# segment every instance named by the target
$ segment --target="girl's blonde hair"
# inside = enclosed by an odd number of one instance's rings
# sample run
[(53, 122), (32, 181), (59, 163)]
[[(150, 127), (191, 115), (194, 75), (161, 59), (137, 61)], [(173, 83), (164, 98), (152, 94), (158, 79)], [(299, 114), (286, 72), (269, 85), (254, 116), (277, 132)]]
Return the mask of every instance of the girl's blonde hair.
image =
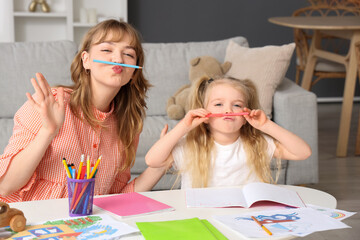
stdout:
[[(72, 62), (71, 67), (71, 77), (74, 84), (70, 88), (73, 90), (71, 94), (70, 106), (73, 113), (79, 118), (88, 122), (93, 128), (97, 125), (103, 125), (94, 114), (91, 100), (90, 73), (84, 68), (81, 55), (83, 51), (89, 51), (92, 46), (107, 40), (108, 36), (112, 36), (112, 41), (117, 42), (122, 40), (125, 36), (129, 36), (131, 40), (130, 44), (135, 50), (137, 58), (137, 65), (143, 66), (144, 62), (144, 54), (139, 33), (128, 23), (111, 19), (111, 20), (104, 21), (91, 28), (83, 38), (82, 45)], [(124, 145), (124, 153), (125, 163), (119, 172), (133, 166), (135, 159), (137, 140), (136, 138), (143, 128), (143, 122), (145, 115), (146, 104), (145, 100), (147, 91), (151, 85), (143, 75), (142, 70), (135, 70), (131, 80), (126, 85), (122, 86), (120, 90), (113, 100), (114, 108), (114, 113), (117, 123), (117, 134), (119, 138), (119, 151), (121, 143)], [(79, 115), (81, 109), (83, 116)]]
[[(186, 162), (184, 171), (189, 172), (192, 179), (192, 187), (207, 187), (209, 178), (211, 177), (212, 169), (212, 155), (217, 155), (214, 151), (214, 140), (210, 131), (206, 123), (202, 123), (187, 134), (185, 145), (186, 150), (185, 156)], [(252, 81), (248, 80), (241, 80), (230, 77), (223, 76), (212, 79), (205, 76), (193, 83), (189, 100), (189, 105), (190, 109), (205, 108), (207, 104), (209, 90), (221, 84), (228, 84), (242, 93), (246, 102), (245, 106), (250, 109), (259, 109), (260, 107), (256, 88)], [(247, 159), (247, 163), (250, 169), (255, 172), (259, 179), (263, 182), (276, 182), (279, 175), (279, 170), (274, 181), (271, 173), (269, 157), (267, 153), (267, 143), (262, 132), (252, 127), (247, 121), (241, 128), (239, 133), (244, 146)], [(277, 168), (280, 169), (281, 160), (277, 158)]]

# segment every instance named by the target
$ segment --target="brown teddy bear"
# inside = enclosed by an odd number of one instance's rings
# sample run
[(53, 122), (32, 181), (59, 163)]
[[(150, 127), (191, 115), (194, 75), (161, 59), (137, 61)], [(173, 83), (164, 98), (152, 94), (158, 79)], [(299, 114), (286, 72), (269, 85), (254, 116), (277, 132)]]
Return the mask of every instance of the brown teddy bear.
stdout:
[(229, 70), (231, 66), (231, 62), (227, 62), (220, 64), (214, 57), (208, 56), (202, 56), (194, 58), (190, 62), (190, 68), (189, 75), (190, 83), (180, 88), (173, 96), (168, 99), (167, 106), (166, 111), (167, 109), (167, 114), (170, 119), (178, 120), (183, 118), (188, 110), (187, 101), (191, 85), (195, 80), (200, 78), (205, 75), (211, 77), (220, 76), (225, 74)]

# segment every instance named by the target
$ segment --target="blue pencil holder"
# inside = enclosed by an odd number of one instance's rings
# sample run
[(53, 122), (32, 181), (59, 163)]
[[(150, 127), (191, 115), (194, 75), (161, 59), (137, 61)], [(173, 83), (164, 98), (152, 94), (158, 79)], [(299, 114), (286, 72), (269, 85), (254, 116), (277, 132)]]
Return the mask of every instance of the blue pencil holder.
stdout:
[(94, 194), (95, 178), (87, 179), (77, 179), (67, 178), (68, 191), (69, 209), (69, 216), (73, 217), (91, 215), (93, 210), (93, 200)]

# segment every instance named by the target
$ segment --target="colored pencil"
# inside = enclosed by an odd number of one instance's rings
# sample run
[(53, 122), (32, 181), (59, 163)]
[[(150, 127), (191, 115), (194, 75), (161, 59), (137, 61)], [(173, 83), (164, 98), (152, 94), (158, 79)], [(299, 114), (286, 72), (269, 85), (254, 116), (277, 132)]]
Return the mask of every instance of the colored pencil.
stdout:
[(71, 178), (72, 178), (72, 176), (68, 167), (67, 162), (66, 164), (66, 159), (64, 158), (63, 157), (62, 161), (66, 171), (68, 177)]
[(247, 115), (250, 113), (246, 112), (242, 112), (238, 113), (227, 113), (213, 114), (211, 113), (206, 115), (206, 117), (218, 117), (233, 116), (238, 116)]
[(90, 175), (90, 178), (93, 178), (94, 175), (101, 160), (102, 156), (100, 156), (96, 162), (94, 167)]
[(94, 60), (96, 59), (92, 60), (95, 62), (107, 64), (113, 65), (117, 65), (125, 67), (135, 68), (138, 69), (142, 69), (142, 67), (140, 66), (125, 64), (112, 62), (100, 60)]
[(84, 154), (82, 154), (81, 157), (81, 162), (80, 163), (78, 172), (77, 179), (79, 179), (81, 175), (81, 172), (84, 160)]
[(85, 185), (79, 195), (75, 203), (72, 208), (72, 210), (73, 212), (76, 208), (79, 202), (87, 188), (89, 184), (89, 182), (86, 182)]
[[(78, 182), (75, 184), (75, 188), (73, 192), (73, 197), (71, 203), (71, 208), (73, 207), (76, 197), (78, 194), (78, 190), (77, 192), (79, 182), (78, 184)], [(78, 172), (76, 180), (77, 179), (79, 179), (81, 175), (81, 172), (84, 159), (84, 154), (82, 154), (81, 157), (81, 161), (80, 163)]]
[(90, 157), (88, 154), (87, 159), (87, 170), (86, 175), (87, 173), (87, 179), (90, 179), (90, 170), (91, 166), (90, 161)]
[(251, 216), (251, 217), (263, 230), (270, 235), (272, 235), (272, 232), (270, 231), (262, 224), (253, 216)]

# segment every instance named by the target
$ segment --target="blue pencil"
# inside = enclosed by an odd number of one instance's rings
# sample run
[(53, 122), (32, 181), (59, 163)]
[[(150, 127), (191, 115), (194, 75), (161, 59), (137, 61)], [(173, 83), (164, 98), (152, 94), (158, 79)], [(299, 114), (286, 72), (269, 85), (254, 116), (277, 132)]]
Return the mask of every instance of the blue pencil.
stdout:
[(107, 61), (97, 60), (94, 59), (93, 61), (95, 62), (108, 64), (113, 65), (117, 65), (121, 66), (134, 68), (141, 69), (143, 68), (140, 66), (126, 64), (111, 62)]

